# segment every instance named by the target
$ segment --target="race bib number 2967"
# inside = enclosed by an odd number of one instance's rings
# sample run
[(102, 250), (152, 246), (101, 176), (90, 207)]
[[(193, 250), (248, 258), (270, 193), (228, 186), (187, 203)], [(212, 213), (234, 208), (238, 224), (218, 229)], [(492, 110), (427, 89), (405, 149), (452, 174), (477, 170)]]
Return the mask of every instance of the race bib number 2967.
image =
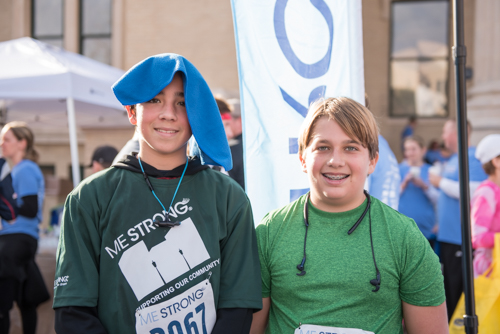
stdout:
[(136, 330), (137, 334), (210, 334), (213, 328), (216, 320), (216, 313), (212, 287), (209, 281), (205, 280), (181, 294), (162, 303), (148, 307), (136, 312)]

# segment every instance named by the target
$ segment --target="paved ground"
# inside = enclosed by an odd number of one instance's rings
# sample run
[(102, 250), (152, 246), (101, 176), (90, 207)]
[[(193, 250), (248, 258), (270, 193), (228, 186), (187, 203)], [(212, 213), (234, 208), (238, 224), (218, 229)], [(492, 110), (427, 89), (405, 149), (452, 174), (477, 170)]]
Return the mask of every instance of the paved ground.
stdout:
[[(41, 271), (48, 289), (51, 295), (51, 299), (48, 301), (40, 305), (37, 310), (38, 314), (37, 334), (55, 334), (54, 325), (54, 312), (52, 308), (52, 298), (55, 269), (55, 249), (52, 244), (48, 245), (41, 242), (39, 246), (39, 252), (36, 257), (36, 261)], [(11, 322), (10, 334), (22, 334), (22, 325), (18, 309), (15, 308), (10, 312)]]

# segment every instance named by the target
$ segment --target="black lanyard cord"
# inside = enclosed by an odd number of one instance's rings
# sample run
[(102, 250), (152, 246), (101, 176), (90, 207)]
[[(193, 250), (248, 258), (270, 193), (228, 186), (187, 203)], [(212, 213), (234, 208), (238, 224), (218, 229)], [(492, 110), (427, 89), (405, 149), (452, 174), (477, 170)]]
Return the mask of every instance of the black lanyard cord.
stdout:
[[(368, 211), (369, 217), (369, 230), (371, 247), (372, 255), (373, 260), (376, 271), (376, 278), (369, 281), (375, 288), (371, 292), (377, 292), (380, 288), (381, 281), (380, 274), (378, 267), (376, 263), (375, 255), (374, 250), (372, 233), (371, 212), (371, 197), (365, 189), (364, 193), (367, 198), (367, 205), (364, 211), (360, 217), (348, 232), (348, 235), (352, 234), (359, 225), (365, 216)], [(310, 191), (306, 197), (304, 207), (304, 223), (306, 228), (305, 232), (303, 258), (301, 262), (296, 268), (301, 272), (296, 274), (298, 276), (303, 276), (307, 273), (304, 269), (306, 260), (306, 246), (308, 229), (309, 225), (308, 216), (308, 204), (310, 197)]]
[(370, 238), (372, 254), (374, 264), (376, 271), (376, 278), (369, 281), (375, 288), (371, 291), (373, 292), (377, 292), (380, 288), (381, 281), (380, 277), (380, 273), (378, 268), (376, 262), (374, 251), (373, 241), (372, 234), (371, 212), (371, 211), (370, 209), (369, 212), (369, 224)]
[(306, 201), (304, 207), (304, 223), (306, 228), (304, 240), (304, 246), (303, 257), (302, 261), (298, 266), (297, 264), (297, 269), (301, 271), (301, 272), (296, 274), (296, 275), (300, 276), (304, 276), (307, 273), (304, 269), (306, 258), (306, 248), (307, 234), (309, 225), (308, 218), (308, 202), (310, 197), (310, 193), (308, 193), (305, 200)]

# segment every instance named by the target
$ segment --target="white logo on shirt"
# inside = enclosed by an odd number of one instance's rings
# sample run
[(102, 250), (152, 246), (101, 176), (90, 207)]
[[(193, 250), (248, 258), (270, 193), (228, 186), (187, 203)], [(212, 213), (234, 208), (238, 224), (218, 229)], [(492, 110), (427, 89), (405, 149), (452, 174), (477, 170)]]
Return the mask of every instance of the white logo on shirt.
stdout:
[(60, 286), (64, 286), (68, 284), (69, 279), (69, 275), (64, 276), (59, 277), (55, 280), (54, 281), (54, 289)]
[[(125, 249), (130, 245), (129, 241), (135, 242), (136, 241), (155, 230), (157, 228), (154, 223), (157, 219), (164, 222), (167, 215), (167, 211), (162, 211), (154, 214), (152, 217), (144, 220), (127, 230), (127, 233), (119, 235), (113, 242), (113, 246), (106, 246), (105, 249), (108, 254), (112, 259)], [(186, 205), (191, 199), (186, 198), (171, 207), (168, 215), (177, 219), (181, 215), (185, 214), (193, 209), (192, 207)]]
[(165, 236), (165, 240), (152, 248), (148, 251), (146, 244), (142, 241), (128, 248), (123, 254), (119, 262), (119, 267), (133, 291), (137, 299), (140, 300), (150, 293), (164, 286), (169, 282), (189, 271), (210, 258), (210, 256), (192, 220), (189, 218), (181, 222), (180, 226), (170, 229)]

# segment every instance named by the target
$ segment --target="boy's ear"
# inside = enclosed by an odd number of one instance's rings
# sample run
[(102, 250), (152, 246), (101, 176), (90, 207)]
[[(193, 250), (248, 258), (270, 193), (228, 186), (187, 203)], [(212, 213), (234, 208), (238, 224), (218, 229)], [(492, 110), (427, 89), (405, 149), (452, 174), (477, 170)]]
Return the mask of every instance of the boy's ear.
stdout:
[(299, 154), (299, 159), (302, 167), (302, 171), (305, 173), (307, 173), (307, 168), (305, 159), (304, 154), (305, 156), (305, 152), (302, 152), (302, 154)]
[(132, 125), (137, 125), (137, 122), (135, 110), (132, 109), (130, 105), (126, 106), (125, 107), (125, 108), (127, 112), (129, 120)]
[(368, 175), (372, 174), (374, 171), (379, 158), (379, 154), (378, 151), (373, 159), (370, 159), (369, 164)]

